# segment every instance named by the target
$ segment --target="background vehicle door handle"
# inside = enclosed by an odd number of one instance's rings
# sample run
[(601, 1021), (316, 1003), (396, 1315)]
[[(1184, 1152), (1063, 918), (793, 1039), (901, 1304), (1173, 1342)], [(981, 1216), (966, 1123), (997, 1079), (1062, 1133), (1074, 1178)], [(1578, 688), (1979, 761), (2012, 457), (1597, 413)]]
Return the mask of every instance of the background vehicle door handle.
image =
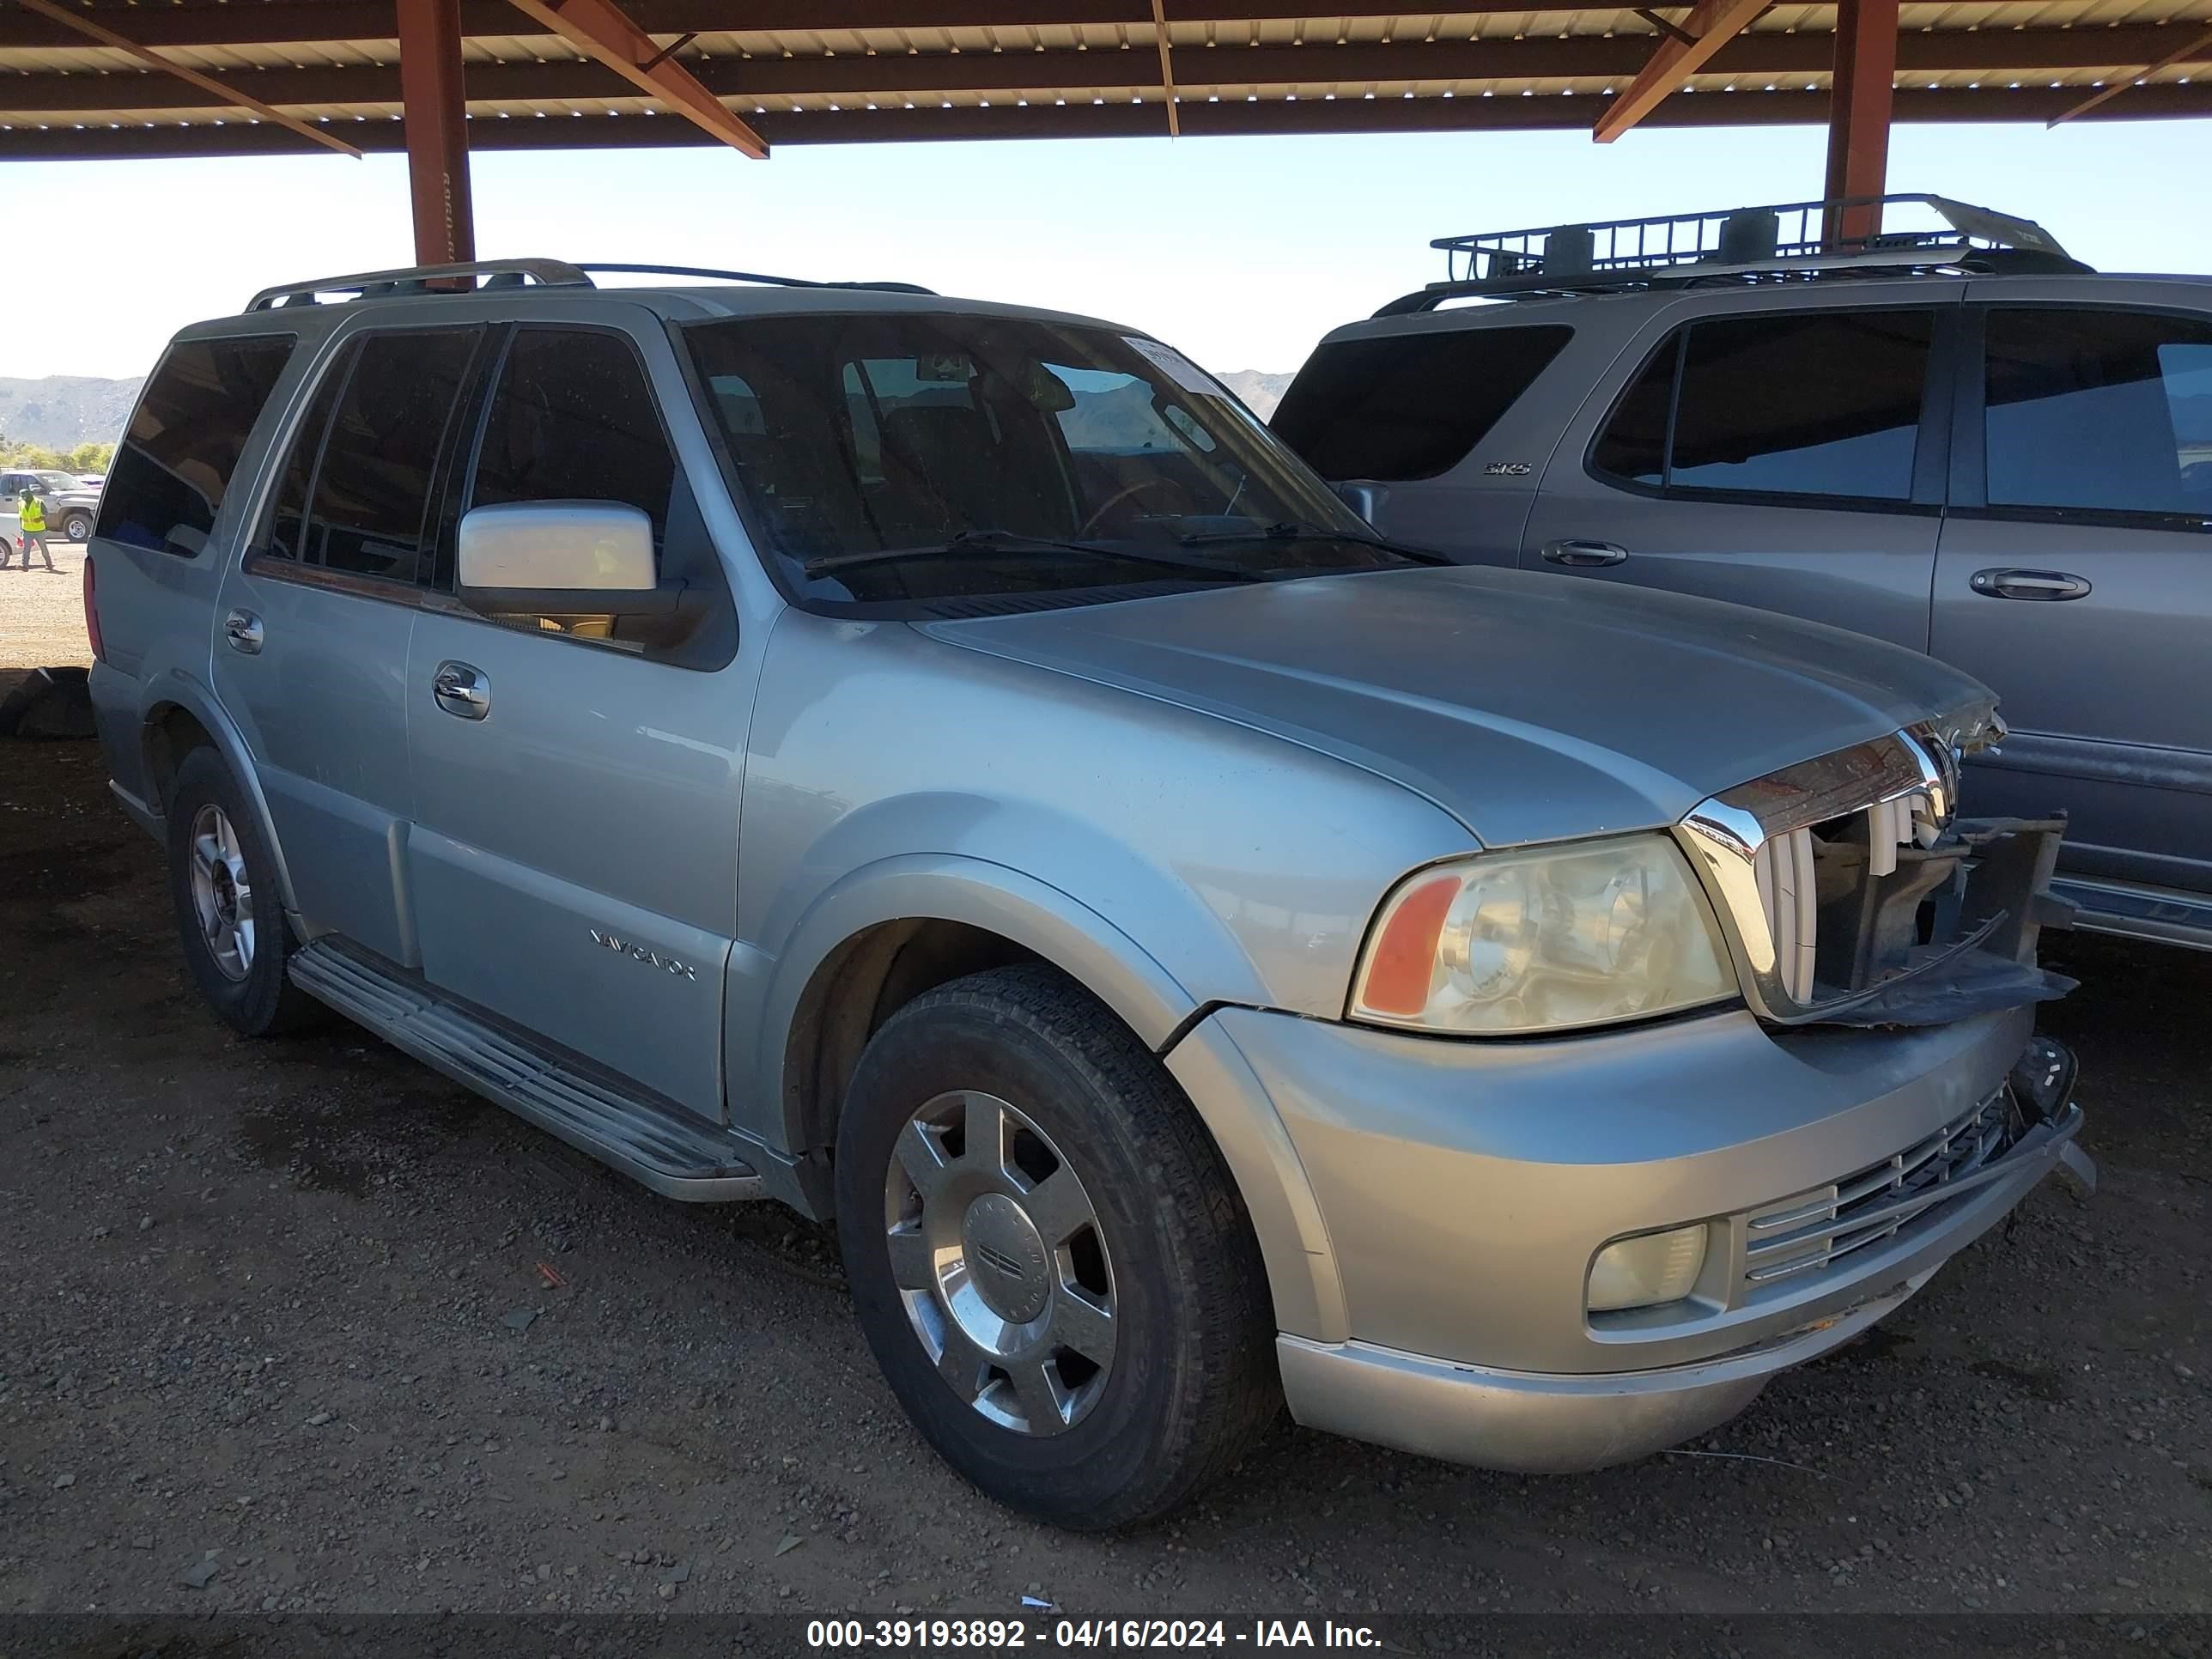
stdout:
[(1617, 544), (1602, 542), (1571, 539), (1562, 539), (1547, 543), (1541, 550), (1541, 557), (1549, 562), (1569, 567), (1598, 567), (1617, 565), (1625, 562), (1629, 556), (1626, 549)]
[(258, 654), (264, 641), (263, 623), (257, 615), (243, 610), (234, 609), (228, 612), (224, 622), (225, 640), (233, 649), (244, 654)]
[(462, 662), (450, 660), (440, 663), (433, 680), (434, 697), (440, 708), (461, 719), (483, 720), (489, 714), (490, 691), (488, 678), (479, 669)]
[(2013, 599), (2043, 601), (2069, 600), (2087, 595), (2093, 590), (2089, 580), (2067, 573), (2012, 568), (1991, 568), (1975, 572), (1970, 579), (1970, 588), (1980, 595)]

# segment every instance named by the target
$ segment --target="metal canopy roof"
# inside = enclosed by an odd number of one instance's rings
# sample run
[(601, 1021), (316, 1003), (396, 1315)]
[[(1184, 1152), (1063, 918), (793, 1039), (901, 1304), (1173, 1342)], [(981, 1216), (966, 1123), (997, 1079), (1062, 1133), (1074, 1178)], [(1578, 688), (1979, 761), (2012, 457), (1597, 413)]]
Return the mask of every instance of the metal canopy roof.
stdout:
[[(1482, 0), (1449, 12), (1302, 16), (1270, 0), (627, 0), (623, 9), (734, 113), (771, 143), (1167, 134), (1170, 82), (1183, 135), (1588, 128), (1688, 15), (1684, 0), (1662, 9), (1593, 9), (1570, 0)], [(2036, 121), (2212, 116), (2212, 0), (1906, 0), (1900, 15), (1895, 118), (1903, 121)], [(68, 10), (366, 151), (403, 148), (398, 38), (392, 0), (64, 0)], [(0, 2), (0, 158), (55, 159), (314, 151), (301, 135), (51, 18)], [(481, 149), (708, 143), (700, 128), (502, 0), (460, 0), (470, 145)], [(1784, 125), (1826, 120), (1838, 8), (1784, 0), (1753, 19), (1645, 119), (1662, 125)], [(2116, 94), (2083, 109), (2100, 87)]]

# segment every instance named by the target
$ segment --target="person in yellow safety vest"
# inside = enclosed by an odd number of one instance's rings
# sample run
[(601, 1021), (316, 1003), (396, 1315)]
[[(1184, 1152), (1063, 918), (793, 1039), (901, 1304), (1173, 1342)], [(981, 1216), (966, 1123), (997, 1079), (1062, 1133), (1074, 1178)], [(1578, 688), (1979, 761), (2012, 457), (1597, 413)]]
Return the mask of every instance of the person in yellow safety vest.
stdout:
[(23, 570), (29, 571), (32, 554), (34, 549), (44, 560), (46, 568), (51, 572), (56, 568), (44, 537), (46, 526), (43, 504), (33, 490), (26, 489), (21, 493), (19, 514)]

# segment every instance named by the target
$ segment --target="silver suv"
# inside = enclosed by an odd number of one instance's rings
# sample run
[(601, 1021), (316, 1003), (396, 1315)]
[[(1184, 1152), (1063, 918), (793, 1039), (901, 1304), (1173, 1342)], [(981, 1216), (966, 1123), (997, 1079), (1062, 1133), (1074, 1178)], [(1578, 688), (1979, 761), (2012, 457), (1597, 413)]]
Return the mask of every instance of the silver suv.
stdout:
[(106, 488), (86, 580), (94, 697), (116, 797), (167, 848), (185, 957), (220, 1015), (258, 1036), (322, 1004), (672, 1199), (776, 1200), (836, 1223), (858, 1314), (893, 1391), (937, 1449), (988, 1493), (1070, 1527), (1155, 1516), (1228, 1467), (1276, 1416), (1428, 1454), (1516, 1469), (1582, 1469), (1638, 1456), (1729, 1419), (1778, 1371), (1837, 1346), (1896, 1306), (2075, 1151), (2071, 1061), (2033, 1034), (2033, 1004), (2066, 988), (2033, 963), (2056, 825), (1958, 815), (1956, 759), (2000, 730), (1984, 689), (1918, 653), (1725, 605), (1438, 562), (1381, 542), (1217, 382), (1161, 342), (1105, 323), (883, 286), (753, 282), (613, 290), (574, 266), (538, 261), (304, 283), (182, 332), (151, 376)]
[(1976, 763), (1972, 788), (1985, 811), (2069, 817), (2058, 891), (2082, 908), (2081, 926), (2212, 950), (2212, 278), (2094, 275), (2033, 224), (1936, 198), (1901, 198), (1891, 204), (1938, 204), (1936, 228), (1839, 244), (1802, 226), (1822, 204), (1445, 239), (1466, 272), (1328, 335), (1284, 398), (1274, 429), (1328, 477), (1356, 489), (1382, 530), (1470, 562), (1565, 571), (1604, 583), (1668, 588), (1804, 617), (1936, 654), (1996, 688), (2014, 731)]

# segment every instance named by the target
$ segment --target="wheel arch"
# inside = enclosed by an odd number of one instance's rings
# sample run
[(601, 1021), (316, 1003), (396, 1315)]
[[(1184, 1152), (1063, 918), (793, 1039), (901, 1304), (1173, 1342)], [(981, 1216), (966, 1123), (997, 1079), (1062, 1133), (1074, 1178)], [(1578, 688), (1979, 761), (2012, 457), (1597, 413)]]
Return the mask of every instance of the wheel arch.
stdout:
[(1323, 1340), (1342, 1340), (1347, 1328), (1342, 1291), (1316, 1198), (1278, 1113), (1241, 1056), (1201, 1018), (1205, 1007), (1132, 938), (1070, 895), (1005, 866), (953, 857), (904, 857), (849, 875), (808, 912), (770, 987), (755, 1097), (767, 1108), (759, 1128), (788, 1152), (807, 1210), (823, 1218), (834, 1213), (829, 1161), (850, 1078), (868, 1039), (897, 1008), (937, 986), (990, 967), (1030, 961), (1054, 968), (1097, 998), (1164, 1063), (1221, 1155), (1255, 1227), (1280, 1327)]
[(260, 781), (243, 739), (211, 695), (181, 674), (162, 674), (147, 685), (137, 738), (149, 798), (146, 805), (165, 820), (177, 772), (186, 753), (197, 746), (213, 749), (238, 784), (270, 856), (280, 895), (287, 913), (296, 915), (297, 908), (287, 860)]
[(833, 1144), (846, 1083), (868, 1036), (903, 1003), (948, 981), (994, 966), (1032, 960), (1055, 968), (1100, 1000), (1157, 1054), (1199, 1005), (1158, 961), (1107, 920), (1055, 887), (1006, 866), (957, 856), (912, 855), (891, 859), (849, 874), (820, 897), (800, 921), (769, 987), (754, 1099), (763, 1103), (765, 1130), (796, 1158), (811, 1161)]

